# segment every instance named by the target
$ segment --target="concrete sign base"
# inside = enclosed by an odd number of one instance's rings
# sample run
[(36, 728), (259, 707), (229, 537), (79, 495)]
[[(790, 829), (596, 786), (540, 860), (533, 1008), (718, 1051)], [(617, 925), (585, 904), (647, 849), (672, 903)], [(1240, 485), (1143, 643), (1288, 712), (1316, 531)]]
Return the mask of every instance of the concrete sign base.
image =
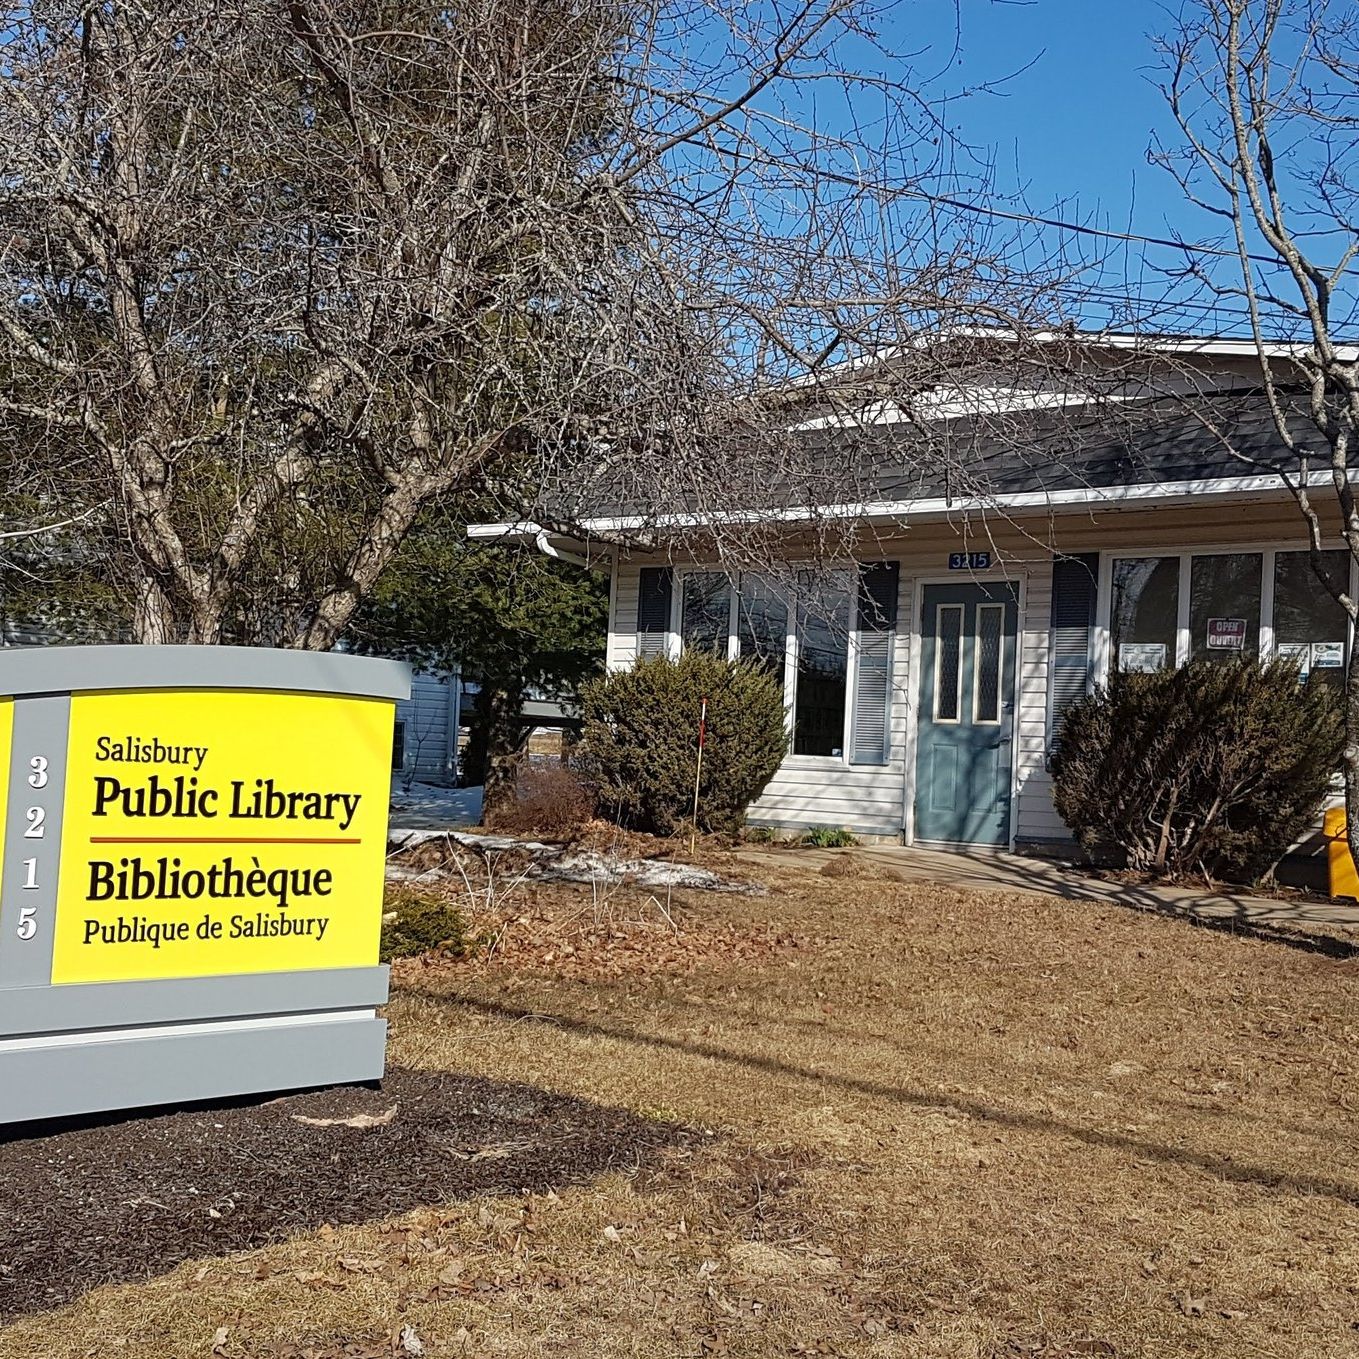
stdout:
[(0, 749), (0, 812), (5, 828), (0, 875), (0, 1123), (382, 1078), (386, 1025), (374, 1012), (388, 995), (388, 969), (378, 963), (394, 704), (409, 693), (409, 671), (398, 663), (338, 655), (241, 648), (56, 647), (0, 651)]

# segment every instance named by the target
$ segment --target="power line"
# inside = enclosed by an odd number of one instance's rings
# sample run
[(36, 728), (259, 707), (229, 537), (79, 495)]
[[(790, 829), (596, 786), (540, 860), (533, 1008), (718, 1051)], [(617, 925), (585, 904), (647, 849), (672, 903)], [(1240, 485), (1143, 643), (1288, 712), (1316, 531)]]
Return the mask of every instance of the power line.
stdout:
[[(1203, 244), (1193, 244), (1173, 239), (1152, 237), (1134, 233), (1117, 232), (1054, 218), (1015, 212), (935, 194), (919, 189), (902, 190), (902, 195), (980, 215), (1023, 223), (1046, 226), (1074, 233), (1107, 239), (1165, 247), (1188, 253), (1206, 254), (1226, 258), (1241, 259), (1239, 252), (1233, 249)], [(1254, 262), (1277, 266), (1282, 263), (1276, 258), (1247, 252), (1246, 258)]]

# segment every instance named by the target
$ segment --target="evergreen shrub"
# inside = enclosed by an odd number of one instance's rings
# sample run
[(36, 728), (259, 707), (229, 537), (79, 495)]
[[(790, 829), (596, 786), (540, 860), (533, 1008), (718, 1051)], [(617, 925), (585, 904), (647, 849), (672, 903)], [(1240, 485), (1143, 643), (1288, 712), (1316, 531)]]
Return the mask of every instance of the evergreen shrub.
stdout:
[(465, 917), (456, 906), (441, 897), (401, 887), (388, 889), (380, 938), (380, 961), (389, 962), (394, 958), (415, 957), (437, 950), (461, 958), (471, 949), (472, 941), (468, 936)]
[(1328, 686), (1302, 682), (1292, 661), (1243, 659), (1224, 663), (1200, 660), (1176, 670), (1116, 676), (1110, 685), (1068, 709), (1052, 763), (1057, 811), (1091, 855), (1116, 858), (1131, 869), (1169, 876), (1203, 873), (1238, 881), (1253, 881), (1270, 871), (1292, 843), (1316, 824), (1342, 755), (1343, 725), (1339, 704)]
[(643, 658), (630, 670), (609, 673), (585, 684), (582, 695), (584, 726), (577, 764), (596, 786), (601, 813), (635, 829), (668, 836), (689, 823), (692, 816), (701, 701), (708, 698), (706, 736), (699, 796), (698, 830), (728, 833), (739, 831), (747, 807), (763, 791), (787, 752), (782, 689), (767, 671), (750, 662), (734, 661), (693, 649), (674, 661), (667, 657)]

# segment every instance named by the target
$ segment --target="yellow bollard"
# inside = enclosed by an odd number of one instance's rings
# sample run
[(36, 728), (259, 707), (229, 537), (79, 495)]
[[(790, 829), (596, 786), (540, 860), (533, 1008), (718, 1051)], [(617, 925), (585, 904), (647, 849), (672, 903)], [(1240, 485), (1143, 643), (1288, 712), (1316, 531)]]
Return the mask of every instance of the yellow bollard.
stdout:
[(1327, 810), (1324, 815), (1324, 833), (1327, 845), (1329, 876), (1329, 892), (1331, 896), (1359, 899), (1359, 874), (1349, 850), (1347, 839), (1345, 808), (1335, 807)]

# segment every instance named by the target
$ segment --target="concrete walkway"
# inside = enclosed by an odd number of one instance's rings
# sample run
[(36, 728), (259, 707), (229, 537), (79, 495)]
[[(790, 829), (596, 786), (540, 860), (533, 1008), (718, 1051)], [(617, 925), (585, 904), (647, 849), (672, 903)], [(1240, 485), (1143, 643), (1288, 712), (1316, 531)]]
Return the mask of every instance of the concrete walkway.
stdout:
[(1218, 893), (1174, 886), (1151, 886), (1103, 880), (1058, 862), (998, 852), (948, 851), (912, 847), (873, 845), (841, 850), (746, 848), (743, 857), (820, 868), (834, 857), (847, 855), (895, 870), (903, 879), (994, 891), (1013, 891), (1108, 903), (1194, 919), (1206, 924), (1268, 934), (1296, 926), (1321, 926), (1359, 931), (1359, 903), (1276, 898), (1227, 891)]

